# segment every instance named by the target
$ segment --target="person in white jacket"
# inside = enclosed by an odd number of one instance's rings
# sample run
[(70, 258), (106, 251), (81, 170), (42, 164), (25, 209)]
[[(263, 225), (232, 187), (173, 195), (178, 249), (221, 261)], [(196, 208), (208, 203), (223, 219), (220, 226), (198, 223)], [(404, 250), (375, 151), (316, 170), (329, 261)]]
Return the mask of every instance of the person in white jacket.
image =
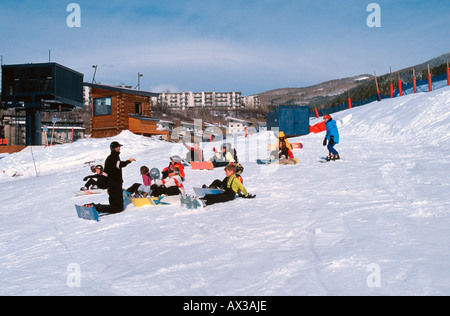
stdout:
[(174, 195), (184, 194), (185, 192), (182, 179), (179, 173), (179, 167), (171, 166), (168, 178), (161, 180), (157, 179), (151, 187), (152, 193), (151, 191), (151, 196), (156, 197), (163, 195), (173, 196)]
[(221, 148), (221, 151), (214, 150), (215, 152), (214, 156), (210, 158), (210, 161), (214, 163), (214, 167), (219, 167), (228, 165), (230, 163), (237, 163), (237, 161), (235, 158), (236, 155), (232, 154), (236, 151), (233, 149), (231, 149), (231, 144), (223, 144)]

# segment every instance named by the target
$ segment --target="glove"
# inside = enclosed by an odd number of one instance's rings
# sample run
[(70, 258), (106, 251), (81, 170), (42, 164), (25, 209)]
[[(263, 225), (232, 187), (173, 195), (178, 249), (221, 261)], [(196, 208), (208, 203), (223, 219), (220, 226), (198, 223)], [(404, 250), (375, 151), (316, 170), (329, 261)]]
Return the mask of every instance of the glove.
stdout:
[(131, 162), (135, 162), (137, 160), (133, 158), (132, 158), (128, 160)]
[(88, 179), (88, 177), (83, 178), (83, 181), (87, 181)]
[(327, 138), (324, 138), (323, 142), (323, 146), (326, 146), (327, 144)]
[(335, 144), (334, 137), (335, 136), (330, 136), (330, 140), (329, 145), (332, 146)]

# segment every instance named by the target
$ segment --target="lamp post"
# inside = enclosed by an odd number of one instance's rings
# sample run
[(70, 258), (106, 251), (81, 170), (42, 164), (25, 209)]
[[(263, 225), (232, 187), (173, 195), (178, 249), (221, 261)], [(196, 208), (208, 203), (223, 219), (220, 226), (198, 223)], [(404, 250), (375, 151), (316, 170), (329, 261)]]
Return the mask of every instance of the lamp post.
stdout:
[(92, 83), (97, 83), (95, 80), (95, 78), (98, 66), (96, 65), (94, 65), (91, 67), (95, 69), (93, 77)]
[(137, 89), (140, 90), (140, 78), (143, 77), (143, 74), (142, 74), (138, 72), (138, 82)]

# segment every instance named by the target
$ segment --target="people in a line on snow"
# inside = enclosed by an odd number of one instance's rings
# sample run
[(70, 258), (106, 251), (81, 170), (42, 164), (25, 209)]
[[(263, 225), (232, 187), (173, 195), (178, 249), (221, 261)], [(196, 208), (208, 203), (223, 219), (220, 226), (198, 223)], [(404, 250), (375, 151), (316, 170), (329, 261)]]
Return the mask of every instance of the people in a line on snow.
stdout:
[(168, 177), (161, 180), (155, 180), (155, 183), (151, 187), (152, 193), (151, 191), (151, 196), (156, 197), (163, 195), (173, 196), (174, 195), (184, 194), (185, 193), (182, 179), (180, 175), (180, 169), (176, 166), (171, 166), (168, 172)]
[(111, 213), (113, 214), (122, 212), (124, 210), (123, 187), (123, 178), (122, 169), (129, 165), (129, 164), (137, 160), (133, 158), (125, 161), (120, 161), (120, 154), (122, 145), (115, 141), (110, 144), (110, 148), (111, 152), (107, 158), (105, 162), (105, 166), (104, 171), (108, 176), (108, 183), (109, 205), (95, 204), (96, 210), (101, 213)]
[(143, 165), (140, 169), (140, 175), (141, 173), (143, 183), (135, 183), (130, 187), (126, 190), (129, 194), (145, 197), (151, 192), (152, 179), (150, 175), (150, 171), (148, 167)]
[(217, 151), (214, 147), (213, 151), (216, 153), (209, 160), (213, 163), (214, 167), (218, 167), (225, 166), (231, 163), (237, 163), (238, 161), (236, 149), (232, 148), (230, 143), (226, 143), (221, 146), (221, 150)]
[(91, 169), (92, 172), (96, 174), (88, 176), (86, 176), (83, 180), (83, 181), (87, 181), (84, 186), (84, 187), (81, 188), (82, 191), (86, 191), (90, 189), (107, 189), (108, 181), (107, 174), (103, 172), (103, 168), (100, 164), (96, 166), (92, 166)]
[(199, 142), (194, 142), (194, 147), (191, 147), (187, 145), (185, 140), (183, 138), (182, 142), (183, 144), (189, 151), (186, 155), (186, 162), (200, 162), (204, 161), (203, 152), (203, 151), (200, 147), (200, 146)]
[(182, 181), (186, 180), (185, 179), (184, 165), (181, 158), (177, 155), (173, 155), (175, 156), (170, 157), (170, 161), (169, 165), (165, 168), (163, 170), (161, 173), (162, 175), (162, 179), (166, 179), (169, 175), (171, 167), (174, 166), (178, 168), (179, 170), (179, 177), (180, 175)]
[(245, 188), (242, 183), (238, 178), (236, 174), (236, 165), (230, 164), (225, 167), (225, 173), (226, 177), (223, 181), (217, 180), (215, 181), (216, 183), (221, 182), (221, 186), (226, 192), (219, 194), (210, 194), (206, 195), (202, 198), (196, 198), (197, 202), (200, 203), (204, 206), (206, 206), (218, 203), (222, 203), (230, 201), (234, 199), (237, 193), (240, 197), (249, 198), (255, 198), (255, 195), (249, 194)]
[(323, 146), (327, 146), (329, 153), (329, 154), (326, 160), (336, 160), (340, 159), (340, 158), (338, 151), (333, 147), (338, 144), (339, 144), (340, 139), (339, 138), (339, 133), (337, 125), (335, 120), (332, 119), (330, 115), (324, 115), (324, 117), (326, 124), (326, 135), (323, 142)]

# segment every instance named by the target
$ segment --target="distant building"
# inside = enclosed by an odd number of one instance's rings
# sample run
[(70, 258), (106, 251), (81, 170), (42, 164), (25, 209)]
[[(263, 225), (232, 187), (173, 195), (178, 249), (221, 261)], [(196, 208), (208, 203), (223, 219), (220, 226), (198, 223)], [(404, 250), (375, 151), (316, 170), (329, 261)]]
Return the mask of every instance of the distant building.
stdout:
[(250, 121), (244, 120), (231, 117), (227, 117), (226, 119), (229, 123), (228, 122), (227, 134), (232, 135), (238, 136), (241, 135), (245, 135), (246, 129), (247, 127), (247, 129), (253, 125), (254, 124)]
[(254, 109), (262, 108), (261, 107), (261, 99), (259, 95), (250, 95), (252, 96), (247, 96), (242, 98), (243, 101), (242, 102), (245, 108)]
[(238, 108), (241, 104), (241, 92), (214, 92), (216, 91), (208, 92), (203, 91), (201, 92), (190, 92), (168, 93), (164, 92), (159, 95), (158, 101), (161, 105), (165, 105), (170, 109), (177, 110), (200, 109), (221, 109), (232, 110)]

